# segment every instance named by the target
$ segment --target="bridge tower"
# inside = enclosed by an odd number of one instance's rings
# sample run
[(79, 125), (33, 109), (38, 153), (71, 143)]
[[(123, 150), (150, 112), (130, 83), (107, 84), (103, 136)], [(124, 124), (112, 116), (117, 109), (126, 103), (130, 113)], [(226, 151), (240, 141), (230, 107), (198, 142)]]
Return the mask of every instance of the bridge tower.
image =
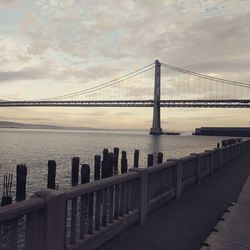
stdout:
[(154, 135), (158, 135), (162, 134), (161, 122), (160, 117), (160, 92), (161, 74), (161, 64), (157, 59), (155, 62), (155, 75), (154, 94), (154, 99), (153, 118), (152, 127), (150, 130), (150, 134)]

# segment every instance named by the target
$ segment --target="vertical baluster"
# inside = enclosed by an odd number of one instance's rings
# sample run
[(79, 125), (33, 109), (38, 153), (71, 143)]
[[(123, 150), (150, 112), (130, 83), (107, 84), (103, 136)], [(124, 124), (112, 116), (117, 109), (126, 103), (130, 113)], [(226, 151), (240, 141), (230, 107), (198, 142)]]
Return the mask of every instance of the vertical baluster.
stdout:
[(130, 184), (130, 210), (133, 211), (136, 207), (136, 199), (135, 201), (136, 193), (135, 195), (136, 189), (136, 180), (132, 180)]
[(114, 217), (113, 213), (114, 209), (113, 210), (114, 204), (114, 186), (111, 186), (109, 189), (109, 223), (113, 223), (113, 215)]
[(120, 192), (120, 186), (121, 185), (117, 184), (115, 186), (115, 204), (114, 215), (114, 219), (117, 219), (115, 220), (119, 219), (119, 208)]
[(125, 194), (125, 183), (123, 183), (125, 182), (121, 183), (121, 190), (120, 205), (120, 216), (124, 216), (125, 208), (125, 197), (126, 199)]
[(11, 220), (10, 227), (10, 250), (16, 250), (17, 248), (17, 224), (18, 220), (13, 220), (12, 222)]
[(154, 174), (149, 174), (148, 177), (148, 197), (149, 201), (152, 200), (153, 186), (154, 177), (153, 179), (154, 175)]
[(135, 209), (139, 209), (140, 192), (140, 182), (137, 178), (135, 181), (134, 187), (135, 185), (134, 193)]
[(39, 210), (41, 211), (34, 212), (26, 215), (26, 221), (25, 228), (26, 226), (25, 235), (25, 249), (28, 250), (33, 250), (31, 249), (40, 250), (44, 250), (45, 248), (45, 235), (44, 231), (45, 225), (45, 211), (43, 210)]
[(108, 190), (106, 187), (104, 190), (103, 188), (102, 195), (102, 226), (106, 227), (107, 225), (107, 210), (108, 206), (107, 201), (107, 196)]
[(77, 198), (73, 198), (71, 201), (71, 222), (70, 239), (70, 244), (75, 244), (76, 242), (76, 226), (77, 210)]
[(141, 193), (140, 192), (140, 188), (141, 184), (139, 180), (137, 180), (136, 185), (136, 207), (139, 211), (140, 207), (140, 197)]
[(4, 230), (2, 229), (3, 225), (1, 223), (0, 225), (0, 250), (3, 250), (2, 242), (3, 242), (2, 238), (3, 236), (2, 231)]
[(130, 204), (130, 183), (129, 181), (125, 183), (125, 203), (126, 201), (125, 206), (125, 213), (128, 214), (129, 214)]
[(88, 212), (88, 234), (92, 234), (93, 232), (93, 208), (94, 194), (92, 193), (90, 193), (89, 196)]
[(88, 200), (89, 199), (88, 195), (83, 195), (85, 196), (81, 196), (80, 211), (80, 239), (84, 239), (85, 235), (85, 229), (87, 221), (87, 216)]
[(101, 207), (101, 197), (102, 193), (101, 191), (97, 191), (96, 194), (96, 200), (95, 205), (96, 203), (95, 214), (95, 230), (98, 230), (96, 231), (100, 230), (100, 223)]
[(65, 243), (66, 245), (70, 244), (68, 242), (68, 233), (70, 229), (69, 222), (69, 207), (68, 209), (69, 205), (69, 201), (67, 200), (65, 204), (65, 218), (64, 216), (65, 224), (64, 235), (65, 239)]

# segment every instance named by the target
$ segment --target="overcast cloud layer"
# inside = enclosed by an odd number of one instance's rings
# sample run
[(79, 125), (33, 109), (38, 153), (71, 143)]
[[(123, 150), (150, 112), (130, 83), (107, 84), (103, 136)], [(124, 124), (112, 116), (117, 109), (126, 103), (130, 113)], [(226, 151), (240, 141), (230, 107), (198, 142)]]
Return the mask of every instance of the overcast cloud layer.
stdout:
[[(0, 99), (34, 99), (60, 95), (81, 90), (120, 76), (147, 64), (152, 63), (156, 59), (169, 64), (199, 72), (238, 81), (250, 83), (250, 0), (203, 0), (178, 1), (174, 0), (103, 0), (43, 0), (37, 1), (25, 0), (0, 0)], [(50, 123), (64, 125), (71, 125), (75, 121), (79, 126), (114, 127), (136, 127), (147, 128), (151, 126), (151, 116), (152, 110), (139, 110), (124, 109), (111, 110), (105, 109), (104, 115), (96, 116), (100, 109), (82, 110), (65, 109), (67, 110), (46, 109), (40, 110), (20, 109), (0, 109), (0, 116), (2, 120), (22, 121), (41, 123)], [(226, 110), (212, 110), (188, 111), (189, 116), (185, 110), (169, 110), (165, 109), (162, 113), (164, 126), (173, 130), (179, 127), (181, 118), (185, 119), (185, 125), (184, 130), (191, 130), (194, 126), (205, 125), (215, 125), (250, 126), (248, 111), (233, 110), (230, 114), (235, 118), (225, 116)], [(149, 85), (151, 81), (148, 80), (143, 92), (150, 94)], [(123, 116), (129, 124), (116, 121)], [(193, 117), (191, 122), (187, 117)], [(148, 74), (147, 79), (153, 75)], [(216, 119), (211, 118), (216, 114)]]

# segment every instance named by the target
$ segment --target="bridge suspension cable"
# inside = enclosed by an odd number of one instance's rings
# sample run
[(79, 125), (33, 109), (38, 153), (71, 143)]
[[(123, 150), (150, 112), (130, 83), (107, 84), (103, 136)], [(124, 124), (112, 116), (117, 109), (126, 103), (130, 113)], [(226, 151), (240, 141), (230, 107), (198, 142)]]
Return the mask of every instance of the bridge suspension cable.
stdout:
[(117, 84), (122, 82), (139, 75), (144, 73), (154, 68), (154, 63), (150, 63), (152, 64), (147, 65), (136, 70), (130, 73), (126, 74), (122, 76), (107, 82), (82, 90), (75, 92), (70, 93), (63, 95), (55, 96), (41, 99), (37, 99), (34, 101), (39, 101), (44, 100), (42, 101), (56, 100), (60, 99), (60, 100), (83, 95), (86, 94), (87, 94), (106, 88)]
[(211, 80), (213, 81), (222, 83), (232, 85), (239, 86), (247, 88), (250, 88), (250, 84), (245, 83), (241, 82), (233, 81), (215, 77), (202, 74), (191, 71), (184, 69), (173, 66), (163, 63), (161, 63), (162, 66), (169, 69), (180, 72), (186, 74), (196, 76), (204, 79)]
[[(250, 84), (241, 82), (228, 80), (195, 72), (169, 65), (165, 63), (161, 63), (162, 69), (161, 73), (162, 75), (162, 88), (161, 90), (162, 100), (200, 100), (239, 99), (250, 99)], [(88, 100), (88, 98), (93, 97), (92, 92), (94, 95), (94, 99), (97, 100), (140, 100), (147, 100), (151, 99), (151, 90), (153, 93), (153, 78), (147, 76), (154, 72), (147, 72), (155, 68), (154, 63), (151, 63), (134, 71), (109, 81), (78, 91), (55, 96), (31, 100), (29, 101), (54, 101), (67, 99), (85, 95), (83, 100)], [(165, 80), (167, 84), (163, 84)]]

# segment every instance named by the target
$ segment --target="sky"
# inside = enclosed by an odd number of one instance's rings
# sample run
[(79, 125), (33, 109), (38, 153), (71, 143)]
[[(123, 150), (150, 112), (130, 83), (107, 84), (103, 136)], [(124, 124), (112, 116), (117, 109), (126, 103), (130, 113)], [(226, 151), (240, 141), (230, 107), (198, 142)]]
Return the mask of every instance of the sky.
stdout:
[[(0, 0), (0, 100), (33, 100), (67, 94), (89, 88), (121, 76), (141, 67), (152, 63), (157, 59), (165, 63), (197, 72), (240, 82), (250, 83), (250, 0), (143, 0), (36, 0)], [(105, 128), (125, 128), (150, 129), (152, 121), (152, 108), (0, 108), (0, 120), (26, 123)], [(193, 131), (195, 127), (206, 126), (250, 126), (249, 109), (197, 109), (163, 108), (161, 112), (163, 130)], [(149, 71), (142, 77), (124, 83), (124, 85), (93, 96), (97, 98), (108, 97), (112, 95), (119, 99), (123, 89), (128, 85), (130, 91), (136, 92), (135, 97), (150, 93), (153, 86), (153, 72)], [(80, 95), (77, 99), (92, 98)]]

